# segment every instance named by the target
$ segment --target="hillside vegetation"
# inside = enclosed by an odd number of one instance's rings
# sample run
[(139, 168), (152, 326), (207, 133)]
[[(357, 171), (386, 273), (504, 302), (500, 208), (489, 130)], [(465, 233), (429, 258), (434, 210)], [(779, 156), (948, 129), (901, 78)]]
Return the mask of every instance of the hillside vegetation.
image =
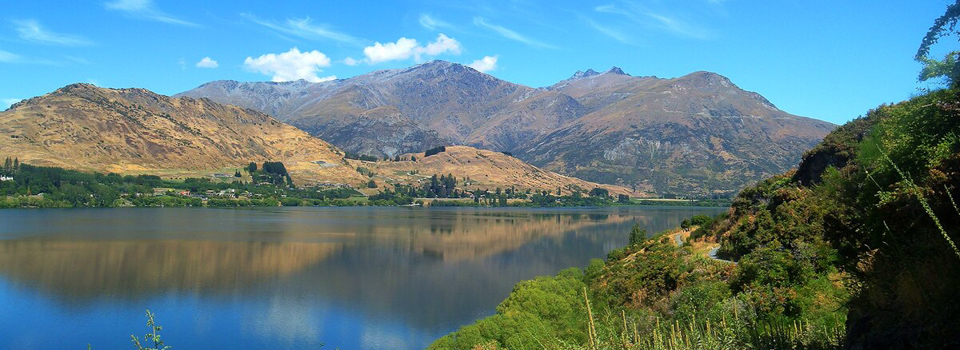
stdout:
[(639, 193), (620, 186), (598, 184), (544, 170), (528, 164), (519, 159), (502, 153), (465, 146), (444, 146), (444, 151), (427, 156), (425, 152), (406, 154), (397, 157), (403, 161), (367, 162), (352, 162), (374, 171), (376, 180), (396, 184), (418, 185), (422, 182), (428, 180), (432, 174), (454, 174), (459, 178), (470, 179), (469, 184), (461, 184), (466, 189), (480, 188), (489, 190), (513, 188), (520, 190), (546, 190), (552, 192), (560, 189), (563, 195), (578, 190), (585, 193), (597, 187), (607, 189), (612, 196), (621, 194), (637, 197), (645, 197), (646, 193)]
[[(946, 77), (948, 88), (923, 94), (902, 103), (882, 106), (838, 128), (805, 155), (798, 168), (741, 190), (728, 214), (697, 224), (682, 248), (666, 235), (640, 242), (631, 233), (631, 246), (611, 252), (605, 261), (595, 260), (583, 271), (573, 268), (557, 275), (520, 283), (498, 308), (496, 314), (438, 340), (433, 349), (503, 348), (720, 349), (768, 348), (795, 349), (951, 348), (960, 346), (960, 304), (955, 301), (960, 285), (960, 212), (956, 200), (960, 195), (960, 92), (956, 83), (956, 60), (925, 62), (951, 66), (932, 77)], [(719, 257), (733, 262), (711, 259), (696, 245), (719, 242)], [(960, 5), (953, 5), (953, 22), (960, 13)], [(943, 28), (949, 27), (950, 20), (936, 22)]]

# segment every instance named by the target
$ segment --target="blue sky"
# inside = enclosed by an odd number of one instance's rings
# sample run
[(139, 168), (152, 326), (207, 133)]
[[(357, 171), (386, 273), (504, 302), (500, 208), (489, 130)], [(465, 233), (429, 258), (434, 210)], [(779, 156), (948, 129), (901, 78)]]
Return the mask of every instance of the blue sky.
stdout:
[[(174, 94), (220, 78), (247, 81), (346, 78), (379, 69), (405, 67), (435, 58), (471, 65), (504, 80), (536, 87), (550, 85), (588, 67), (601, 71), (617, 65), (630, 74), (675, 77), (703, 69), (724, 75), (744, 89), (759, 92), (783, 110), (840, 124), (880, 104), (900, 101), (917, 93), (919, 64), (911, 60), (924, 33), (950, 2), (945, 0), (829, 1), (664, 0), (451, 2), (447, 1), (189, 1), (112, 0), (106, 1), (7, 1), (0, 8), (0, 109), (18, 99), (40, 95), (74, 82), (87, 82), (106, 87), (141, 87), (165, 94)], [(958, 42), (944, 39), (934, 54), (953, 50)]]

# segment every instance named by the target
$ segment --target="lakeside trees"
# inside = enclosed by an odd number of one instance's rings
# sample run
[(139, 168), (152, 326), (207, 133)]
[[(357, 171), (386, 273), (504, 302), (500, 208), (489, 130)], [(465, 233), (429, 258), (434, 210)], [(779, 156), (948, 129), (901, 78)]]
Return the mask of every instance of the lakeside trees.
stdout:
[(331, 189), (311, 188), (298, 189), (289, 187), (292, 180), (281, 163), (265, 163), (264, 169), (253, 172), (254, 183), (246, 183), (231, 177), (231, 182), (215, 181), (209, 178), (188, 178), (181, 181), (166, 180), (154, 175), (131, 175), (123, 176), (115, 174), (90, 173), (51, 167), (40, 167), (20, 163), (15, 159), (0, 168), (0, 174), (5, 180), (0, 182), (0, 208), (31, 207), (105, 207), (128, 206), (202, 206), (206, 200), (206, 206), (280, 206), (280, 199), (288, 198), (312, 205), (354, 205), (345, 199), (361, 194), (352, 189), (340, 188)]

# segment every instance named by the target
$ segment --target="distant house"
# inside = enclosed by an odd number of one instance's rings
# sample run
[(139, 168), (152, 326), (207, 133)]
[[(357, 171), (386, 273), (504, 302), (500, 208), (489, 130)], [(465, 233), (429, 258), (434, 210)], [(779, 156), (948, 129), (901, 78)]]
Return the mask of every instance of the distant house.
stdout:
[(161, 196), (165, 195), (169, 192), (171, 192), (175, 191), (174, 189), (170, 188), (153, 188), (153, 192), (154, 196)]
[[(320, 182), (312, 185), (314, 187), (326, 189), (333, 188), (345, 188), (349, 187), (348, 185), (340, 183), (324, 182)], [(317, 190), (318, 192), (321, 190)]]
[(0, 176), (0, 182), (5, 181), (12, 181), (15, 179), (12, 177), (4, 176)]

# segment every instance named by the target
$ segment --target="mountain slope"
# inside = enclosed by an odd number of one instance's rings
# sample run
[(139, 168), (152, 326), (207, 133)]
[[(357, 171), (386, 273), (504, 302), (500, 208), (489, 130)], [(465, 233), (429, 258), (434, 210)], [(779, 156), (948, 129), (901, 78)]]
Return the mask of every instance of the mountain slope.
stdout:
[(221, 102), (256, 109), (277, 115), (279, 119), (333, 143), (349, 151), (366, 154), (392, 157), (399, 154), (420, 151), (440, 145), (463, 144), (469, 134), (484, 123), (492, 114), (537, 90), (500, 80), (462, 65), (440, 61), (434, 61), (406, 69), (381, 70), (349, 79), (312, 84), (302, 81), (283, 83), (241, 83), (230, 81), (212, 82), (176, 96), (205, 97)]
[[(359, 166), (366, 167), (381, 175), (380, 178), (395, 183), (417, 184), (435, 174), (440, 175), (453, 174), (459, 178), (469, 178), (472, 184), (463, 186), (468, 189), (480, 188), (493, 189), (499, 187), (505, 189), (513, 187), (518, 190), (548, 190), (553, 194), (559, 187), (564, 195), (578, 189), (585, 193), (594, 188), (601, 187), (607, 189), (611, 195), (625, 194), (632, 196), (647, 196), (643, 193), (637, 193), (625, 187), (598, 184), (540, 169), (511, 156), (498, 152), (478, 149), (466, 146), (448, 146), (444, 152), (425, 157), (424, 153), (406, 154), (402, 155), (403, 162), (362, 162)], [(412, 155), (417, 161), (409, 161)]]
[(283, 161), (297, 180), (357, 184), (363, 177), (342, 160), (342, 152), (329, 144), (293, 127), (283, 124), (260, 112), (219, 104), (207, 99), (171, 98), (141, 89), (106, 89), (87, 84), (73, 84), (46, 95), (19, 102), (0, 114), (0, 148), (28, 163), (84, 170), (106, 171), (120, 173), (148, 173), (174, 169), (192, 171), (239, 167), (251, 162)]
[(547, 169), (598, 182), (622, 184), (649, 191), (654, 190), (666, 194), (729, 195), (756, 179), (782, 172), (795, 164), (804, 150), (813, 146), (835, 126), (826, 122), (795, 116), (782, 111), (758, 94), (739, 89), (726, 78), (713, 73), (698, 72), (679, 78), (628, 77), (606, 74), (583, 78), (551, 89), (575, 96), (591, 112), (535, 140), (517, 151), (525, 160)]
[[(0, 115), (0, 156), (16, 157), (26, 163), (75, 169), (126, 174), (141, 173), (171, 176), (207, 176), (217, 172), (231, 172), (251, 162), (282, 161), (299, 184), (336, 183), (362, 187), (370, 179), (356, 170), (361, 166), (389, 176), (380, 180), (414, 184), (424, 176), (449, 174), (476, 179), (470, 189), (483, 188), (492, 190), (498, 187), (554, 191), (558, 188), (590, 190), (600, 185), (543, 170), (501, 153), (465, 147), (449, 147), (447, 152), (429, 157), (417, 153), (418, 162), (364, 162), (345, 159), (343, 152), (324, 141), (254, 110), (220, 104), (204, 98), (172, 98), (141, 89), (106, 89), (87, 84), (73, 84), (46, 95), (19, 102)], [(643, 195), (618, 186), (604, 186), (615, 194)], [(401, 176), (411, 172), (418, 176)]]
[(509, 151), (534, 165), (592, 181), (615, 184), (666, 195), (729, 195), (749, 182), (784, 171), (798, 161), (802, 152), (816, 144), (835, 125), (783, 112), (757, 93), (744, 91), (724, 77), (710, 72), (697, 72), (680, 78), (634, 77), (615, 67), (602, 73), (588, 69), (550, 87), (533, 88), (500, 80), (462, 65), (435, 60), (406, 69), (382, 70), (348, 79), (319, 83), (241, 83), (229, 81), (212, 82), (181, 94), (262, 110), (351, 152), (390, 157), (404, 153), (419, 152), (437, 145), (466, 145), (498, 151)]

